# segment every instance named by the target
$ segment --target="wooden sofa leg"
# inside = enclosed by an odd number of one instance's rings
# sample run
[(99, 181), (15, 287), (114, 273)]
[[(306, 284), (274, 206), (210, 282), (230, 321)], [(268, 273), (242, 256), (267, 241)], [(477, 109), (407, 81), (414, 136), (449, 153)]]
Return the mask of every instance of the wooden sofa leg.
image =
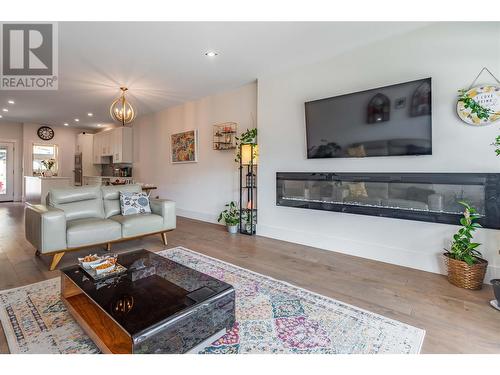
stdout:
[(111, 243), (107, 243), (106, 246), (106, 251), (111, 251)]
[(167, 237), (166, 232), (162, 232), (161, 234), (162, 240), (165, 246), (166, 244), (167, 246), (168, 241), (167, 243)]
[(52, 271), (55, 269), (62, 258), (64, 256), (65, 252), (61, 252), (54, 254), (49, 270)]

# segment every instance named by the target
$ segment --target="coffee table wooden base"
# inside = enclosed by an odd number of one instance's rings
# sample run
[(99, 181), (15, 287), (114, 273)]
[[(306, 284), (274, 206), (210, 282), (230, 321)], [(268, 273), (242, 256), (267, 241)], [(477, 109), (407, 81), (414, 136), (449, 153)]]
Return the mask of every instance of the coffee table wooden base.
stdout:
[(66, 275), (61, 274), (61, 298), (68, 310), (88, 336), (90, 337), (103, 353), (114, 354), (132, 354), (132, 338), (107, 314), (97, 305)]

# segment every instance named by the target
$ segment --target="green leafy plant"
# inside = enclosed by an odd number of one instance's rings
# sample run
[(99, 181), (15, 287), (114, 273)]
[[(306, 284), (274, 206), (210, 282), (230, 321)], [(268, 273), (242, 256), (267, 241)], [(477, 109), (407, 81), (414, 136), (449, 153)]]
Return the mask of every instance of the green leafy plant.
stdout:
[[(248, 129), (238, 137), (235, 137), (236, 141), (236, 148), (237, 150), (235, 158), (235, 162), (239, 162), (241, 158), (240, 151), (240, 145), (245, 144), (251, 144), (256, 145), (257, 143), (257, 128), (251, 128), (253, 129)], [(258, 155), (254, 155), (254, 157), (256, 156)]]
[(239, 223), (240, 217), (240, 213), (238, 208), (236, 202), (232, 201), (224, 206), (227, 208), (225, 209), (220, 213), (218, 218), (218, 222), (222, 222), (223, 221), (226, 225), (231, 226), (240, 224)]
[(498, 135), (495, 140), (495, 142), (491, 145), (495, 146), (495, 151), (497, 156), (500, 156), (500, 135)]
[(492, 110), (481, 105), (472, 98), (467, 95), (467, 90), (462, 89), (458, 91), (459, 95), (458, 101), (463, 103), (465, 108), (470, 108), (471, 112), (475, 114), (480, 119), (486, 119), (492, 114)]
[(453, 237), (450, 250), (446, 254), (451, 258), (466, 262), (469, 266), (479, 262), (478, 258), (482, 258), (482, 254), (477, 249), (481, 244), (472, 241), (474, 232), (479, 228), (482, 228), (480, 224), (476, 222), (480, 216), (474, 208), (464, 201), (459, 202), (465, 208), (463, 216), (460, 220), (461, 227)]

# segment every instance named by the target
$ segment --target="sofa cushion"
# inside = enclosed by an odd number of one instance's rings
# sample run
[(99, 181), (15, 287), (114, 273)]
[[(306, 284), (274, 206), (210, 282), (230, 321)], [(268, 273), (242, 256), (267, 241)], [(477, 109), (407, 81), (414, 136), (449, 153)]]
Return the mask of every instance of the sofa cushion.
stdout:
[(129, 215), (138, 214), (151, 213), (149, 198), (147, 194), (143, 192), (138, 193), (134, 192), (124, 192), (120, 191), (120, 199), (121, 215)]
[(49, 206), (63, 210), (68, 221), (89, 218), (104, 218), (104, 211), (101, 190), (100, 186), (84, 186), (86, 187), (51, 189), (48, 195), (48, 204)]
[(121, 224), (122, 238), (138, 236), (144, 234), (158, 232), (163, 230), (163, 220), (162, 216), (154, 214), (137, 214), (133, 215), (129, 215), (125, 216), (121, 215), (116, 215), (111, 217), (109, 219)]
[(88, 245), (105, 243), (111, 241), (120, 239), (122, 231), (120, 224), (115, 221), (107, 219), (87, 218), (83, 219), (72, 220), (67, 222), (67, 245), (69, 248), (74, 247), (79, 247)]
[(102, 193), (104, 204), (105, 217), (108, 218), (112, 216), (121, 214), (120, 203), (119, 196), (120, 198), (120, 191), (125, 192), (141, 192), (142, 190), (141, 186), (137, 184), (125, 184), (127, 185), (107, 186), (102, 187)]

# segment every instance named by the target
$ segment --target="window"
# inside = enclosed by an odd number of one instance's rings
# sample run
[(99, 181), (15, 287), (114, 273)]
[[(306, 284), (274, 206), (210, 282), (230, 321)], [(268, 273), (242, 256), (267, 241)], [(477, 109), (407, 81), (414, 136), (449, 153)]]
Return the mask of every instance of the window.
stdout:
[(43, 144), (33, 144), (33, 148), (32, 152), (33, 158), (33, 175), (39, 175), (43, 172), (49, 171), (48, 170), (47, 166), (53, 163), (53, 164), (50, 170), (54, 175), (57, 175), (58, 169), (58, 149), (57, 145)]

